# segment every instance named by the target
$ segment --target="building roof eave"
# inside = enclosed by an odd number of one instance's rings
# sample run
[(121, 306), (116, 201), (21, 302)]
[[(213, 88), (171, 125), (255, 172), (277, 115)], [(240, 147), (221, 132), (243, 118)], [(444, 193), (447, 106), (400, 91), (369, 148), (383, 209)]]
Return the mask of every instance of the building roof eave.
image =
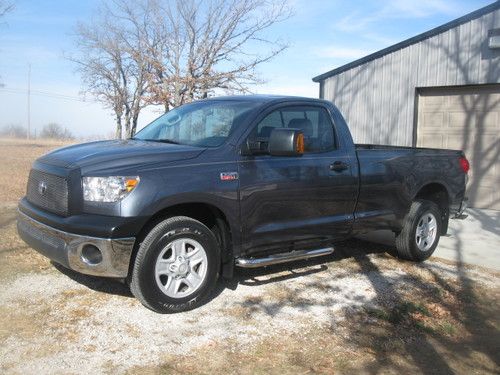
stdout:
[(371, 54), (349, 63), (312, 78), (313, 82), (319, 82), (336, 75), (384, 56), (437, 35), (477, 18), (483, 16), (500, 8), (500, 0), (493, 3), (447, 23), (408, 39)]

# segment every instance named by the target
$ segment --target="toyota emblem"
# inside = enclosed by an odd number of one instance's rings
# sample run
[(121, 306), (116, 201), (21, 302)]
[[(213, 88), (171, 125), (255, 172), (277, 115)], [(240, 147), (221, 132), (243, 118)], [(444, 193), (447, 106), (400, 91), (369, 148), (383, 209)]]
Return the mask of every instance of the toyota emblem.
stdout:
[(41, 194), (39, 195), (44, 195), (46, 192), (47, 188), (47, 184), (43, 181), (41, 181), (40, 183), (39, 181), (38, 188), (38, 192)]

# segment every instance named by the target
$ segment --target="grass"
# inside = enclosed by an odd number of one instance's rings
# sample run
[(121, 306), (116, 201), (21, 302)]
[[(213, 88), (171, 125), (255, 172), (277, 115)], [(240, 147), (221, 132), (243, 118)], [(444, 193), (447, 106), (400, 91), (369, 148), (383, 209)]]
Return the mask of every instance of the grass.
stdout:
[(415, 314), (420, 314), (424, 316), (430, 317), (431, 315), (428, 309), (421, 303), (409, 301), (402, 301), (395, 306), (389, 309), (373, 308), (366, 308), (365, 311), (370, 315), (382, 320), (385, 320), (391, 323), (395, 324), (399, 324), (403, 322), (407, 321)]
[(68, 145), (68, 142), (53, 140), (26, 140), (20, 139), (0, 138), (0, 173), (0, 204), (10, 204), (17, 201), (24, 196), (28, 177), (31, 166), (34, 160), (44, 154), (50, 151), (63, 146)]

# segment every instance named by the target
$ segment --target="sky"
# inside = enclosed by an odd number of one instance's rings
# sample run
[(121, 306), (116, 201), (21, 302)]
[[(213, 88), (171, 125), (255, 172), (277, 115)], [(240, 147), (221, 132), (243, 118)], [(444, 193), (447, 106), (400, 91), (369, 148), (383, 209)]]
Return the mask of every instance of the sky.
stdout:
[[(45, 123), (57, 122), (79, 137), (110, 137), (114, 132), (113, 114), (86, 94), (74, 64), (63, 57), (74, 52), (74, 28), (77, 22), (85, 22), (91, 19), (101, 1), (93, 0), (12, 0), (15, 4), (15, 9), (0, 21), (0, 82), (3, 86), (0, 90), (0, 127), (11, 125), (26, 126), (28, 117), (28, 70), (31, 65), (31, 91), (30, 102), (31, 126), (38, 134)], [(262, 93), (318, 97), (319, 86), (311, 81), (313, 77), (443, 24), (489, 4), (492, 0), (306, 0), (288, 0), (294, 15), (266, 32), (289, 43), (288, 49), (273, 60), (258, 68), (259, 77), (266, 82), (253, 88), (254, 93)], [(139, 129), (160, 115), (158, 108), (149, 108), (140, 113)]]

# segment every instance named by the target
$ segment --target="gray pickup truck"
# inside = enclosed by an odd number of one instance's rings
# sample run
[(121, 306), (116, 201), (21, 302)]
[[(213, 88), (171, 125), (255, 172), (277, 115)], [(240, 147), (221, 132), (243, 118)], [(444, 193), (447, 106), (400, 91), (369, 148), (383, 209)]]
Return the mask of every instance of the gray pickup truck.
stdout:
[(241, 96), (208, 99), (181, 106), (159, 117), (131, 139), (94, 142), (66, 147), (52, 152), (35, 160), (29, 178), (26, 196), (19, 203), (18, 232), (29, 245), (55, 262), (80, 273), (126, 280), (135, 296), (147, 307), (158, 312), (175, 312), (194, 308), (207, 300), (220, 274), (231, 278), (234, 267), (257, 267), (329, 254), (334, 251), (334, 243), (370, 230), (387, 229), (395, 232), (398, 256), (406, 260), (423, 261), (432, 254), (451, 217), (460, 217), (465, 207), (465, 189), (469, 164), (461, 151), (367, 145), (355, 145), (343, 117), (332, 103), (315, 99), (274, 96)]

